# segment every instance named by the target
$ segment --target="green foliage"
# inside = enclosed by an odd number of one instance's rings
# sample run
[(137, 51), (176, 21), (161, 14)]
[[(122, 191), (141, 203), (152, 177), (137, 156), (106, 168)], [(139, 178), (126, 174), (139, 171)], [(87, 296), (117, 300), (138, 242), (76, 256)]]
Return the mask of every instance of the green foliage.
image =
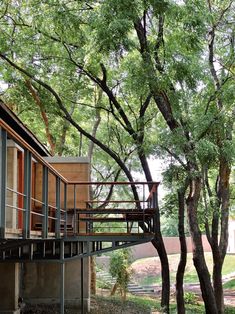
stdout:
[[(177, 234), (173, 227), (176, 222), (177, 203), (176, 194), (186, 178), (202, 177), (203, 169), (208, 168), (210, 184), (213, 196), (200, 201), (196, 213), (195, 221), (203, 224), (207, 216), (210, 221), (212, 212), (216, 209), (216, 179), (219, 173), (219, 163), (224, 160), (232, 164), (234, 160), (233, 122), (234, 118), (234, 32), (232, 28), (234, 13), (234, 4), (229, 5), (229, 0), (211, 1), (211, 11), (206, 1), (195, 0), (181, 1), (140, 0), (42, 1), (31, 0), (18, 2), (3, 0), (0, 7), (0, 52), (35, 78), (47, 84), (56, 92), (64, 107), (69, 112), (77, 125), (108, 148), (112, 154), (120, 158), (133, 176), (137, 173), (144, 173), (143, 161), (139, 159), (151, 156), (174, 160), (169, 165), (164, 175), (164, 183), (173, 195), (164, 200), (167, 216), (161, 220), (168, 221), (166, 234)], [(16, 112), (46, 145), (49, 142), (40, 110), (26, 85), (27, 76), (9, 65), (2, 56), (0, 60), (0, 81), (4, 87), (1, 97), (6, 103), (14, 107)], [(55, 153), (67, 155), (86, 155), (92, 143), (67, 122), (54, 96), (39, 83), (32, 82), (48, 120), (50, 134), (56, 145)], [(95, 145), (92, 157), (93, 172), (92, 179), (113, 180), (119, 168), (112, 158), (99, 147)], [(215, 35), (212, 65), (208, 61), (211, 31), (215, 26)], [(172, 117), (177, 123), (177, 128), (169, 129), (167, 125)], [(95, 191), (96, 195), (104, 195), (108, 191)], [(145, 102), (149, 94), (152, 98), (147, 107)], [(121, 173), (119, 177), (123, 180), (127, 178)], [(213, 73), (212, 66), (214, 65), (217, 79)], [(164, 103), (159, 107), (159, 99)], [(161, 23), (164, 19), (162, 34)], [(129, 195), (124, 192), (120, 197)], [(208, 201), (207, 208), (204, 201)]]
[(206, 139), (202, 139), (197, 142), (196, 147), (197, 155), (202, 165), (206, 165), (210, 166), (212, 164), (216, 163), (216, 162), (218, 159), (218, 147), (213, 143)]
[(234, 158), (235, 154), (235, 142), (230, 140), (225, 140), (224, 142), (223, 140), (223, 145), (221, 149), (221, 155), (227, 160), (231, 163), (233, 162), (235, 157)]
[(102, 289), (106, 289), (110, 290), (112, 288), (112, 284), (109, 282), (101, 279), (97, 279), (96, 284), (98, 288)]
[(184, 297), (185, 302), (186, 304), (190, 304), (194, 305), (197, 304), (197, 295), (195, 293), (189, 292), (185, 292)]
[(119, 286), (125, 291), (127, 291), (127, 287), (130, 280), (131, 271), (129, 267), (130, 267), (131, 261), (130, 251), (127, 249), (119, 249), (121, 250), (114, 251), (111, 256), (110, 261), (110, 266), (109, 271), (112, 277), (116, 278), (116, 281)]

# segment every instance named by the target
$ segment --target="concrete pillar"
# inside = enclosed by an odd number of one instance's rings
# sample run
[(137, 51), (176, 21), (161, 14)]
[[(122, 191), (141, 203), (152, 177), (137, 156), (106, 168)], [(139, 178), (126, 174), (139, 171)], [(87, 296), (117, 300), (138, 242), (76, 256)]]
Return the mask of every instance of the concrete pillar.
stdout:
[(19, 264), (17, 263), (0, 263), (0, 314), (17, 314), (21, 312), (18, 308), (19, 288)]

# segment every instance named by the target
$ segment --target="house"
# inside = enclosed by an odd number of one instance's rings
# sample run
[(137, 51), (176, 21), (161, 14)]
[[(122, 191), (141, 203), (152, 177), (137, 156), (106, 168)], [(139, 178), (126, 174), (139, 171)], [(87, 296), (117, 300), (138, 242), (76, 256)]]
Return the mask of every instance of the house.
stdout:
[[(88, 158), (66, 157), (52, 157), (47, 150), (32, 133), (2, 101), (0, 101), (0, 279), (0, 293), (1, 297), (0, 308), (0, 313), (19, 313), (18, 304), (19, 297), (30, 303), (60, 303), (61, 313), (64, 313), (64, 303), (80, 305), (82, 310), (89, 311), (90, 294), (89, 283), (89, 257), (96, 254), (151, 241), (155, 231), (157, 191), (158, 182), (90, 182), (90, 167)], [(102, 187), (102, 191), (119, 188), (132, 189), (140, 184), (143, 194), (141, 199), (114, 200), (98, 198), (90, 200), (90, 190), (91, 186)], [(151, 183), (152, 188), (151, 192), (147, 197), (146, 190)], [(113, 229), (113, 223), (120, 226), (119, 229)]]

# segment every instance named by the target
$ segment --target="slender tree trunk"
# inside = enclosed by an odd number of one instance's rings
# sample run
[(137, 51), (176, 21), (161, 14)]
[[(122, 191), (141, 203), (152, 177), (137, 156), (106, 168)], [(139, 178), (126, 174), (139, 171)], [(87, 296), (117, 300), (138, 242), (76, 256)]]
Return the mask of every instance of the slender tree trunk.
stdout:
[[(157, 225), (156, 227), (157, 231), (155, 235), (155, 237), (152, 241), (153, 246), (155, 247), (159, 256), (161, 264), (161, 271), (162, 285), (161, 304), (162, 309), (163, 307), (164, 313), (169, 313), (170, 291), (170, 284), (169, 265), (168, 258), (164, 243), (161, 232), (160, 223), (160, 213), (159, 208), (157, 203), (156, 213), (157, 217), (156, 221)], [(140, 153), (139, 156), (140, 161), (145, 174), (146, 180), (151, 183), (152, 179), (152, 178), (147, 159), (145, 155)]]
[(203, 301), (204, 299), (205, 309), (207, 314), (218, 314), (218, 311), (215, 298), (214, 292), (211, 283), (210, 279), (210, 275), (206, 264), (202, 242), (200, 229), (199, 228), (197, 217), (197, 212), (198, 202), (200, 197), (201, 187), (201, 178), (192, 178), (189, 183), (190, 191), (187, 200), (187, 211), (190, 229), (193, 245), (193, 260), (199, 279), (202, 295)]
[(90, 290), (92, 295), (96, 295), (96, 267), (95, 256), (91, 256), (90, 259), (90, 271), (91, 275)]
[(118, 288), (118, 283), (116, 282), (113, 287), (111, 291), (111, 294), (109, 295), (113, 296), (116, 292)]
[(164, 244), (163, 239), (161, 235), (155, 235), (155, 239), (152, 240), (152, 243), (157, 250), (160, 259), (161, 265), (161, 271), (162, 285), (161, 302), (161, 306), (164, 312), (165, 313), (169, 313), (169, 309), (170, 291), (170, 283), (169, 268), (169, 264), (167, 255)]
[[(90, 259), (91, 283), (91, 294), (95, 295), (96, 293), (96, 269), (95, 256), (91, 256)], [(101, 121), (100, 110), (98, 109), (96, 109), (96, 118), (92, 131), (92, 136), (95, 137), (96, 137), (97, 132), (99, 125)], [(90, 162), (92, 162), (92, 158), (94, 149), (94, 142), (92, 141), (90, 141), (88, 151), (88, 157)], [(97, 101), (95, 98), (95, 102), (96, 106), (99, 105), (100, 102), (102, 97), (102, 90), (98, 90), (98, 97)], [(90, 199), (93, 199), (93, 191), (91, 186), (90, 189)]]
[(185, 206), (185, 194), (187, 186), (187, 184), (184, 185), (186, 186), (178, 190), (178, 228), (180, 244), (180, 259), (177, 270), (176, 277), (176, 294), (177, 308), (177, 312), (180, 314), (184, 314), (185, 312), (184, 292), (183, 285), (183, 281), (186, 263), (187, 261), (187, 248), (186, 241), (184, 224)]
[(220, 238), (218, 241), (218, 237), (214, 239), (213, 230), (212, 231), (212, 248), (214, 265), (213, 268), (213, 282), (214, 290), (218, 311), (219, 314), (224, 313), (224, 297), (223, 292), (222, 273), (222, 269), (225, 255), (227, 250), (228, 240), (228, 228), (229, 206), (229, 182), (231, 170), (230, 164), (225, 157), (221, 157), (220, 164), (218, 186), (217, 197), (218, 195), (218, 216), (217, 220), (219, 225), (219, 220), (221, 225), (220, 232)]
[(161, 306), (164, 312), (165, 313), (169, 313), (170, 290), (170, 284), (169, 265), (168, 258), (164, 243), (161, 232), (160, 227), (160, 213), (158, 203), (156, 205), (156, 230), (155, 237), (152, 241), (152, 243), (157, 250), (160, 259), (161, 265), (162, 288), (161, 301)]
[[(217, 256), (216, 263), (214, 262), (213, 271), (213, 281), (214, 293), (216, 300), (217, 307), (218, 309), (218, 313), (220, 314), (224, 313), (224, 298), (223, 291), (222, 274), (223, 260), (219, 257), (221, 256)], [(216, 255), (215, 257), (213, 253), (213, 257), (214, 261), (215, 261)]]
[(33, 86), (29, 79), (25, 81), (26, 86), (31, 94), (37, 106), (39, 107), (41, 116), (45, 126), (46, 137), (50, 147), (50, 153), (54, 156), (55, 153), (56, 143), (50, 131), (49, 122), (46, 112), (37, 91), (36, 90)]

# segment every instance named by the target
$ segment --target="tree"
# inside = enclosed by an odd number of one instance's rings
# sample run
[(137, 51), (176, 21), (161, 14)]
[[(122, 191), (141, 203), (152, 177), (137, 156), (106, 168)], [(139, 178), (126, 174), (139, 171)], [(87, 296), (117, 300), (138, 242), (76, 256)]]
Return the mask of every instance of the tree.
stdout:
[[(183, 167), (177, 163), (173, 164), (171, 161), (169, 168), (164, 172), (164, 185), (169, 189), (170, 193), (165, 197), (163, 206), (164, 214), (168, 216), (173, 217), (174, 224), (174, 228), (177, 229), (177, 234), (175, 236), (179, 235), (180, 247), (180, 259), (177, 270), (176, 277), (176, 290), (177, 312), (182, 314), (186, 312), (185, 309), (185, 303), (183, 282), (186, 264), (187, 262), (187, 254), (186, 233), (188, 228), (185, 227), (185, 210), (186, 204), (185, 200), (188, 186), (188, 180)], [(178, 219), (176, 219), (176, 214), (177, 216)]]
[(109, 272), (113, 278), (116, 278), (116, 282), (113, 287), (110, 295), (114, 295), (119, 286), (121, 294), (121, 295), (124, 301), (126, 300), (126, 294), (128, 290), (128, 284), (130, 281), (131, 271), (130, 266), (131, 264), (130, 251), (126, 249), (120, 249), (122, 250), (114, 251), (111, 256)]
[[(190, 231), (194, 245), (193, 259), (198, 275), (207, 313), (223, 313), (221, 273), (227, 240), (227, 225), (229, 206), (229, 178), (232, 159), (234, 108), (233, 103), (234, 79), (234, 31), (231, 26), (234, 19), (234, 1), (189, 1), (185, 2), (173, 1), (132, 0), (118, 1), (81, 1), (73, 3), (61, 1), (56, 5), (32, 0), (20, 3), (5, 2), (1, 9), (1, 41), (0, 58), (4, 61), (1, 65), (3, 80), (16, 86), (27, 78), (36, 86), (44, 90), (56, 114), (60, 113), (68, 121), (84, 136), (111, 157), (123, 171), (129, 180), (133, 180), (133, 167), (139, 166), (149, 182), (152, 178), (147, 157), (154, 152), (157, 146), (172, 156), (184, 169), (188, 182), (186, 207)], [(205, 199), (212, 209), (212, 230), (209, 230), (210, 214), (204, 206), (205, 217), (208, 218), (207, 230), (214, 256), (214, 288), (210, 282), (210, 276), (203, 253), (201, 237), (199, 205), (204, 192)], [(160, 229), (160, 213), (158, 213), (158, 229), (154, 243), (161, 259), (163, 276), (162, 306), (169, 312), (169, 268)], [(208, 188), (205, 164), (202, 160), (210, 160), (211, 156), (215, 156), (216, 161), (207, 172), (217, 171), (216, 197), (217, 201), (213, 202)], [(97, 108), (90, 100), (90, 93), (94, 86), (103, 90), (102, 104)], [(92, 136), (93, 112), (100, 108), (101, 122), (96, 138)], [(76, 105), (72, 116), (69, 111), (72, 103)], [(129, 158), (123, 162), (126, 151), (130, 153)], [(138, 200), (138, 192), (133, 190), (134, 195)], [(92, 119), (88, 125), (83, 119)], [(6, 92), (5, 99), (10, 96)]]

